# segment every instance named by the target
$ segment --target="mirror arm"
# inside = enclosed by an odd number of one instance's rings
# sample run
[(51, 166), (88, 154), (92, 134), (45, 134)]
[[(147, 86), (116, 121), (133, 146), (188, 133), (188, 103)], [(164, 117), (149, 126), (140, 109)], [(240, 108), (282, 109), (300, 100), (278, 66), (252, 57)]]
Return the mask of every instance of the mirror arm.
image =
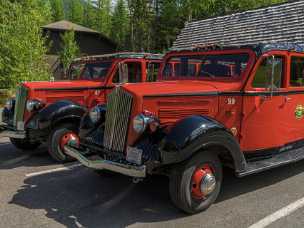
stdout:
[(273, 54), (272, 56), (272, 66), (271, 81), (271, 99), (273, 97), (274, 85), (274, 81), (275, 67), (275, 58)]

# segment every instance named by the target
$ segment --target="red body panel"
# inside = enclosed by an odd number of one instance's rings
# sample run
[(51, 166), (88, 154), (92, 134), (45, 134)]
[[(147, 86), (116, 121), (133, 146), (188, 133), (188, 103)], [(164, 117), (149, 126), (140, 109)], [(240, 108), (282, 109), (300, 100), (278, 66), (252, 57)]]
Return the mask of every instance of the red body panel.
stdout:
[[(295, 110), (298, 104), (304, 105), (304, 87), (296, 88), (289, 87), (290, 67), (290, 57), (291, 53), (287, 51), (275, 51), (267, 52), (257, 59), (255, 54), (252, 51), (246, 50), (250, 55), (249, 65), (241, 80), (235, 81), (222, 80), (218, 81), (206, 80), (194, 80), (162, 81), (154, 83), (144, 83), (140, 85), (125, 85), (124, 88), (134, 95), (136, 104), (132, 114), (131, 119), (137, 114), (145, 110), (149, 111), (159, 118), (161, 125), (169, 127), (177, 121), (191, 115), (206, 115), (215, 119), (221, 123), (234, 134), (237, 140), (240, 144), (241, 150), (245, 152), (253, 152), (265, 149), (284, 147), (286, 144), (304, 139), (304, 119), (300, 119), (295, 118)], [(257, 69), (263, 58), (272, 55), (279, 55), (285, 57), (284, 75), (282, 88), (278, 90), (276, 95), (263, 97), (260, 93), (267, 92), (267, 89), (254, 89), (251, 85)], [(174, 52), (167, 55), (164, 62), (172, 56), (198, 55), (201, 53), (193, 52)], [(138, 136), (133, 130), (131, 125), (129, 131), (128, 144), (131, 145), (137, 140)], [(215, 51), (209, 52), (218, 54), (233, 53), (237, 54), (243, 50), (235, 51)], [(303, 94), (290, 94), (289, 91), (303, 91)], [(163, 64), (163, 68), (160, 72), (159, 78), (163, 78), (161, 74), (165, 64)], [(304, 57), (304, 54), (292, 54), (296, 55)], [(205, 51), (203, 54), (210, 53)]]
[(279, 95), (273, 96), (264, 96), (260, 95), (250, 96), (244, 96), (244, 105), (243, 110), (241, 147), (243, 151), (252, 151), (252, 152), (265, 149), (282, 147), (287, 144), (304, 138), (302, 133), (303, 127), (299, 126), (303, 124), (303, 120), (297, 120), (294, 115), (297, 104), (303, 104), (304, 100), (304, 96), (300, 94), (289, 95), (288, 91), (294, 90), (289, 87), (290, 68), (289, 52), (285, 51), (273, 51), (266, 54), (260, 58), (248, 79), (245, 90), (249, 94), (259, 92), (265, 92), (267, 89), (256, 89), (251, 86), (258, 66), (264, 57), (271, 55), (279, 55), (285, 57), (284, 75), (282, 88), (278, 89)]
[[(51, 82), (27, 82), (22, 84), (29, 89), (28, 100), (33, 99), (37, 99), (43, 102), (46, 106), (57, 101), (62, 100), (69, 100), (79, 104), (88, 108), (91, 108), (98, 104), (106, 103), (106, 96), (112, 89), (116, 85), (112, 81), (115, 74), (118, 70), (118, 63), (136, 63), (140, 64), (141, 68), (141, 80), (142, 82), (146, 81), (147, 77), (147, 69), (146, 67), (147, 63), (160, 63), (161, 61), (156, 59), (154, 60), (150, 59), (130, 58), (125, 59), (112, 59), (112, 65), (110, 68), (104, 81), (92, 80), (59, 81)], [(25, 122), (30, 118), (31, 114), (26, 111), (25, 114)]]

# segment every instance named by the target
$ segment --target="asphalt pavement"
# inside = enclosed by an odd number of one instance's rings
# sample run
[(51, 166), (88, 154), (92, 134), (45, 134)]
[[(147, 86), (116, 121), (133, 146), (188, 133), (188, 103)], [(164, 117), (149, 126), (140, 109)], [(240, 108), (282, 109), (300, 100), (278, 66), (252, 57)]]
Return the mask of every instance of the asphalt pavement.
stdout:
[(224, 170), (224, 181), (222, 191), (216, 203), (206, 211), (199, 214), (190, 216), (181, 212), (171, 204), (168, 192), (168, 181), (166, 177), (156, 176), (148, 179), (138, 184), (133, 184), (130, 178), (117, 174), (99, 174), (76, 163), (71, 163), (63, 165), (54, 163), (47, 154), (46, 150), (43, 146), (36, 151), (24, 152), (14, 148), (7, 139), (1, 139), (0, 144), (0, 227), (121, 227), (163, 227), (167, 228), (190, 227), (231, 227), (235, 228), (252, 227), (256, 228), (263, 227), (304, 227), (304, 199), (304, 162), (301, 162), (240, 179), (235, 177), (229, 169)]

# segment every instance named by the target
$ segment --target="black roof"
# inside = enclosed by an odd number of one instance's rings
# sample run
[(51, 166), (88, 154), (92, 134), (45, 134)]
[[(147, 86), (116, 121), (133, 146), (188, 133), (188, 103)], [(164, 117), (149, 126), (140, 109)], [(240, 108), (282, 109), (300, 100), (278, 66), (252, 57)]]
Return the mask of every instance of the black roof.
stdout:
[(73, 60), (73, 63), (79, 62), (90, 61), (100, 61), (108, 59), (118, 58), (123, 59), (131, 58), (136, 59), (158, 60), (162, 60), (163, 56), (162, 54), (158, 54), (139, 52), (140, 53), (134, 52), (117, 52), (115, 53), (99, 55), (84, 56)]
[(278, 51), (288, 51), (295, 52), (304, 53), (304, 43), (300, 44), (292, 43), (285, 42), (287, 43), (281, 43), (278, 42), (274, 43), (264, 43), (249, 45), (229, 45), (225, 46), (215, 45), (199, 46), (201, 45), (194, 46), (190, 48), (184, 48), (172, 50), (172, 52), (190, 51), (194, 51), (194, 52), (198, 51), (217, 50), (227, 50), (250, 49), (254, 51), (255, 51), (258, 56), (261, 55), (266, 52), (275, 50)]
[(271, 7), (247, 11), (224, 16), (197, 21), (187, 23), (181, 33), (177, 38), (173, 45), (173, 50), (180, 49), (190, 49), (194, 46), (199, 45), (217, 44), (223, 46), (248, 45), (254, 45), (262, 43), (268, 44), (271, 43), (290, 43), (299, 44), (304, 43), (304, 0), (295, 2), (271, 6)]

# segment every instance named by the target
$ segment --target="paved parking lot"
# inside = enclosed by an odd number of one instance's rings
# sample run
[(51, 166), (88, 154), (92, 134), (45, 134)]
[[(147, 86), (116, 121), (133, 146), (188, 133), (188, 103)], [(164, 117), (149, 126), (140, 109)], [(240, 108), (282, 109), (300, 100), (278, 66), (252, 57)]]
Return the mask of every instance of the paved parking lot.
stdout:
[(230, 170), (225, 170), (223, 189), (217, 202), (208, 210), (198, 215), (188, 216), (180, 212), (171, 204), (168, 193), (168, 180), (163, 177), (154, 177), (136, 185), (131, 182), (130, 178), (119, 175), (100, 175), (75, 163), (63, 165), (54, 164), (46, 153), (46, 148), (42, 147), (38, 150), (27, 153), (17, 150), (5, 139), (0, 141), (0, 227), (167, 227), (239, 227), (274, 227), (303, 227), (304, 221), (304, 199), (304, 162), (299, 163), (242, 179), (235, 178)]

